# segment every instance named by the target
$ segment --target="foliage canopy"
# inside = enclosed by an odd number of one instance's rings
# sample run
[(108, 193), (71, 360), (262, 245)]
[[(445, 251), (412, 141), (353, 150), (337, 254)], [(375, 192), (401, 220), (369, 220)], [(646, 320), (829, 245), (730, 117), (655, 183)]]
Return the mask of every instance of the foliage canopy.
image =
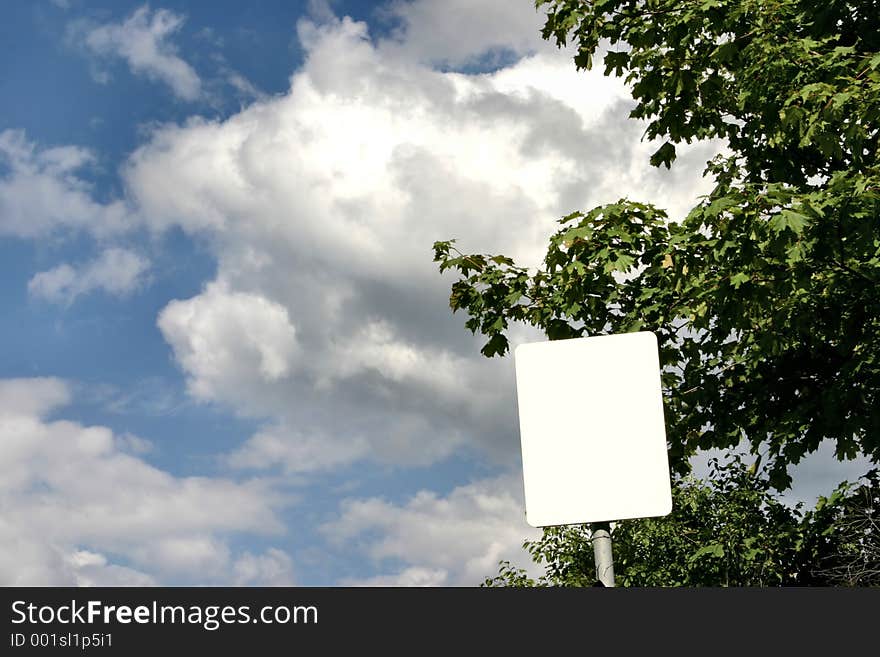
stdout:
[[(671, 516), (618, 522), (612, 531), (617, 586), (733, 586), (880, 585), (880, 490), (876, 470), (868, 474), (859, 485), (844, 484), (810, 510), (785, 506), (765, 478), (735, 457), (723, 463), (714, 460), (707, 482), (689, 477), (677, 480), (673, 487), (674, 507)], [(546, 572), (535, 581), (526, 571), (503, 561), (497, 575), (486, 579), (483, 585), (492, 587), (571, 586), (593, 586), (596, 581), (590, 530), (585, 525), (546, 528), (541, 539), (524, 543), (535, 562), (543, 566)]]

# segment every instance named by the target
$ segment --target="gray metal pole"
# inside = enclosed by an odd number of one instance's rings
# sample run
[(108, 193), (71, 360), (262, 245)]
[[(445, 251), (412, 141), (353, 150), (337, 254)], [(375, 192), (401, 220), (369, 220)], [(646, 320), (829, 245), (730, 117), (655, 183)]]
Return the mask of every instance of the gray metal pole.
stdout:
[(596, 578), (606, 587), (615, 587), (612, 550), (612, 544), (610, 532), (610, 524), (607, 522), (591, 523), (591, 538), (593, 547), (596, 572)]

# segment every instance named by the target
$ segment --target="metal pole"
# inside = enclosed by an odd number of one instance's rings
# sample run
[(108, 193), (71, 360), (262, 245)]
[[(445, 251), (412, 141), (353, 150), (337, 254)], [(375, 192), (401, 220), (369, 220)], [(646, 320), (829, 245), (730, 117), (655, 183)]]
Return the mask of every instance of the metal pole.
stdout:
[(609, 522), (591, 523), (591, 538), (593, 547), (596, 572), (596, 578), (604, 587), (615, 587), (612, 550), (612, 545)]

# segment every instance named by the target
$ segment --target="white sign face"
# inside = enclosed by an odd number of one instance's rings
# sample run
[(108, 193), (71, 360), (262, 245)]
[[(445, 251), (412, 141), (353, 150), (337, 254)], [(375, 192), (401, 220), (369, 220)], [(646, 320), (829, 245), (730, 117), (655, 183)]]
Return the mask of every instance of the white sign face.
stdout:
[(657, 342), (652, 332), (633, 333), (524, 344), (515, 349), (515, 360), (527, 520), (530, 525), (538, 527), (667, 515), (672, 508)]

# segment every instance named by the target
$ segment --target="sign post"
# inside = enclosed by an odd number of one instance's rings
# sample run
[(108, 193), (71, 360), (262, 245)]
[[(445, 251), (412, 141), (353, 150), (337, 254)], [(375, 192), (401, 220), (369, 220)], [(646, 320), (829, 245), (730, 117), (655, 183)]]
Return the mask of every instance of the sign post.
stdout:
[(632, 333), (523, 344), (516, 348), (515, 359), (527, 522), (536, 527), (591, 523), (597, 580), (607, 587), (615, 585), (609, 521), (666, 515), (672, 510), (672, 503), (656, 336), (649, 332)]
[(593, 546), (596, 575), (597, 582), (599, 582), (606, 587), (613, 587), (615, 584), (614, 577), (612, 543), (610, 532), (610, 523), (592, 523), (591, 528), (591, 541)]

